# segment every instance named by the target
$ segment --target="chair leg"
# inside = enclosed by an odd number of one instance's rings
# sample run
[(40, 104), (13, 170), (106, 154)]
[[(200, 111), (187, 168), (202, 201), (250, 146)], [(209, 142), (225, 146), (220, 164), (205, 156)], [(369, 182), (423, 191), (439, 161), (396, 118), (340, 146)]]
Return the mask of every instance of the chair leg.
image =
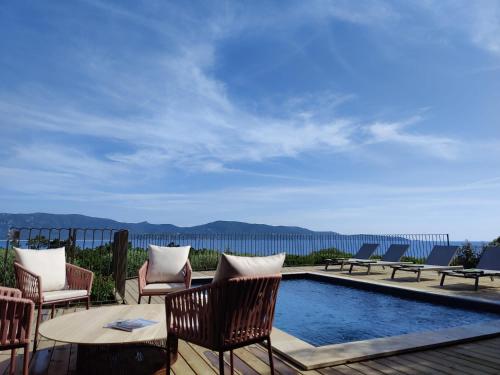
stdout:
[(271, 374), (272, 375), (274, 375), (274, 368), (273, 355), (272, 351), (271, 340), (269, 336), (267, 339), (267, 346), (269, 358), (269, 363)]
[(233, 375), (234, 375), (234, 358), (233, 351), (231, 348), (230, 353), (230, 374)]
[(38, 339), (38, 335), (39, 327), (41, 320), (43, 309), (41, 303), (38, 307), (37, 322), (36, 320), (35, 331), (33, 349), (33, 353), (35, 353), (37, 349)]
[(90, 308), (90, 298), (92, 297), (88, 296), (86, 302), (86, 309), (89, 310)]
[(170, 375), (171, 365), (171, 352), (170, 337), (167, 337), (167, 344), (166, 357), (167, 355), (166, 362), (166, 375)]
[(325, 271), (328, 269), (329, 263), (330, 262), (326, 261), (325, 266)]
[(28, 343), (24, 346), (24, 350), (23, 367), (23, 375), (28, 375), (29, 369), (29, 361), (30, 357), (29, 348), (29, 343)]
[(224, 353), (223, 351), (219, 351), (219, 373), (220, 375), (224, 375)]
[(349, 269), (349, 273), (351, 274), (354, 266), (354, 264), (351, 264)]
[(420, 282), (421, 276), (421, 270), (419, 269), (417, 273), (417, 282)]
[(391, 279), (394, 279), (395, 277), (395, 273), (396, 275), (397, 268), (393, 268), (392, 275), (391, 274)]
[(148, 304), (151, 304), (151, 298), (153, 297), (149, 296), (148, 300)]
[(16, 349), (11, 349), (11, 353), (10, 366), (9, 375), (13, 375), (15, 374), (16, 364)]
[(51, 319), (53, 319), (55, 314), (55, 304), (52, 304), (51, 309)]
[(475, 291), (477, 291), (479, 286), (479, 277), (476, 277), (475, 280)]
[(367, 275), (369, 275), (371, 271), (371, 267), (370, 263), (367, 267)]
[(446, 273), (442, 273), (441, 281), (440, 282), (440, 286), (443, 286), (444, 284)]
[(142, 303), (141, 302), (142, 295), (139, 295), (138, 300), (138, 304)]

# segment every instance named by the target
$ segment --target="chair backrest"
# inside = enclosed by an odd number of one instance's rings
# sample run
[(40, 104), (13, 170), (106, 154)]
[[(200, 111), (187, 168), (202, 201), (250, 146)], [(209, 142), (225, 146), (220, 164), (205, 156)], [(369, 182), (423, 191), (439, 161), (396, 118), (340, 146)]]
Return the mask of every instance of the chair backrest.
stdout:
[(451, 246), (435, 245), (426, 260), (426, 264), (430, 265), (443, 266), (449, 266), (456, 254), (460, 246)]
[(279, 285), (281, 280), (281, 275), (273, 275), (275, 276), (251, 277), (231, 278), (222, 284), (222, 296), (219, 307), (219, 313), (215, 316), (220, 316), (219, 329), (222, 347), (228, 347), (247, 342), (255, 342), (270, 335), (273, 323), (275, 307)]
[(496, 270), (500, 271), (500, 247), (488, 247), (484, 249), (484, 250), (478, 263), (477, 268), (480, 269), (492, 270)]
[(379, 244), (364, 243), (360, 248), (356, 254), (355, 253), (354, 258), (359, 259), (368, 259), (372, 256), (379, 245)]
[(165, 296), (166, 310), (167, 332), (193, 343), (216, 350), (227, 350), (240, 344), (258, 342), (269, 336), (271, 332), (278, 290), (282, 275), (233, 278), (176, 293)]
[(409, 245), (407, 244), (391, 244), (387, 251), (386, 252), (382, 257), (382, 261), (392, 262), (396, 262), (400, 261), (400, 260), (409, 247)]
[(21, 344), (30, 342), (30, 330), (34, 307), (34, 302), (20, 298), (20, 291), (15, 289), (0, 287), (0, 350)]

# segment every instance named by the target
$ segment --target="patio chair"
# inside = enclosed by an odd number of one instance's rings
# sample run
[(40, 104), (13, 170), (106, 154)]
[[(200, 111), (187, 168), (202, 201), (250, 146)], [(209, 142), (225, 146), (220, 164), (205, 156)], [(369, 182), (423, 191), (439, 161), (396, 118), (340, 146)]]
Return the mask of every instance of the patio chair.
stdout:
[(345, 263), (346, 265), (349, 261), (360, 260), (367, 260), (373, 255), (379, 244), (364, 243), (360, 248), (356, 254), (351, 258), (340, 257), (325, 259), (325, 271), (327, 270), (329, 265), (341, 265), (340, 270), (343, 270)]
[(384, 268), (392, 265), (411, 264), (413, 262), (402, 262), (400, 261), (402, 257), (409, 247), (409, 244), (391, 244), (386, 253), (382, 256), (381, 260), (370, 259), (366, 260), (357, 260), (347, 261), (350, 265), (349, 273), (352, 273), (354, 266), (365, 267), (367, 268), (367, 274), (370, 274), (372, 267), (380, 267)]
[(419, 282), (421, 278), (421, 273), (424, 271), (436, 271), (438, 272), (448, 270), (460, 269), (464, 266), (450, 266), (450, 265), (456, 254), (459, 248), (458, 246), (449, 246), (435, 245), (426, 260), (426, 264), (405, 264), (390, 266), (394, 269), (390, 279), (394, 279), (397, 271), (413, 272), (417, 274), (417, 282)]
[[(271, 371), (274, 375), (274, 369), (270, 335), (273, 323), (275, 306), (281, 275), (266, 276), (234, 278), (187, 290), (169, 294), (165, 296), (166, 309), (168, 350), (172, 345), (170, 340), (181, 339), (209, 349), (219, 353), (219, 373), (224, 375), (224, 352), (230, 350), (230, 360), (231, 374), (233, 374), (233, 350), (242, 347), (252, 344), (266, 341)], [(167, 353), (167, 374), (170, 373), (170, 353)]]
[(71, 302), (84, 301), (88, 310), (90, 306), (90, 300), (93, 278), (93, 272), (66, 262), (64, 247), (56, 249), (35, 250), (14, 248), (16, 259), (14, 263), (16, 286), (22, 293), (23, 298), (33, 301), (38, 310), (37, 315), (33, 351), (36, 351), (38, 340), (38, 332), (44, 306), (51, 306), (51, 317), (53, 319), (56, 305), (67, 304)]
[(29, 363), (29, 350), (31, 327), (34, 309), (34, 303), (30, 300), (22, 298), (22, 292), (18, 289), (3, 287), (0, 286), (0, 350), (11, 350), (10, 369), (9, 374), (14, 374), (16, 365), (16, 351), (19, 347), (24, 349), (23, 368), (23, 375), (28, 375)]
[(219, 373), (224, 375), (224, 351), (230, 351), (230, 361), (231, 375), (234, 371), (233, 350), (252, 344), (266, 341), (271, 371), (274, 375), (274, 364), (270, 337), (271, 333), (278, 290), (281, 279), (280, 271), (285, 258), (284, 254), (267, 257), (239, 257), (223, 254), (218, 266), (214, 280), (211, 284), (169, 294), (165, 296), (167, 329), (167, 353), (166, 374), (170, 373), (170, 348), (180, 339), (199, 345), (219, 353)]
[(139, 292), (138, 301), (139, 305), (143, 296), (148, 296), (148, 303), (151, 303), (151, 296), (162, 296), (177, 291), (190, 288), (191, 284), (192, 270), (188, 257), (191, 246), (175, 247), (164, 247), (153, 245), (148, 245), (148, 255), (149, 259), (140, 267), (138, 274), (138, 288)]
[(479, 287), (479, 279), (482, 277), (490, 277), (493, 282), (495, 276), (500, 276), (500, 247), (489, 247), (485, 248), (477, 265), (477, 268), (472, 269), (454, 270), (449, 270), (441, 271), (442, 276), (440, 284), (442, 286), (444, 285), (445, 277), (447, 276), (467, 278), (471, 278), (475, 279), (475, 290), (477, 291)]

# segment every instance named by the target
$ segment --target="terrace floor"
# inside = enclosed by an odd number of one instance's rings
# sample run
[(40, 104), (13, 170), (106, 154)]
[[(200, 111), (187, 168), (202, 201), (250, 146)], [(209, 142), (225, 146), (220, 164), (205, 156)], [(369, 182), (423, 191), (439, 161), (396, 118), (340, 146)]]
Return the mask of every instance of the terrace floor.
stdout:
[[(377, 374), (500, 374), (500, 338), (492, 338), (484, 340), (410, 353), (402, 354), (309, 371), (299, 370), (279, 355), (275, 355), (275, 368), (277, 374), (321, 374), (325, 375), (344, 374)], [(439, 288), (439, 279), (435, 273), (425, 274), (422, 282), (416, 284), (415, 279), (404, 274), (395, 281), (390, 281), (390, 271), (374, 272), (368, 276), (361, 272), (350, 275), (345, 272), (339, 272), (337, 266), (326, 272), (341, 277), (361, 279), (370, 281), (455, 295), (475, 297), (496, 300), (500, 300), (500, 281), (481, 280), (481, 289), (477, 292), (473, 292), (473, 281), (451, 277), (445, 288)], [(62, 375), (75, 373), (76, 357), (76, 346), (41, 339), (39, 349), (31, 361), (30, 374)], [(173, 368), (174, 374), (218, 374), (218, 362), (216, 354), (203, 348), (180, 341), (179, 352), (180, 356)], [(269, 374), (266, 351), (258, 344), (234, 351), (236, 374)], [(137, 300), (137, 281), (133, 279), (127, 281), (126, 300), (128, 304), (135, 304)], [(10, 352), (0, 352), (0, 375), (7, 374)], [(299, 268), (287, 268), (284, 272), (298, 272), (305, 271), (324, 272), (321, 267), (301, 267)], [(81, 308), (58, 309), (57, 314), (69, 314)], [(213, 275), (213, 272), (195, 272), (193, 277), (204, 277)], [(20, 373), (22, 357), (18, 356), (17, 373)], [(162, 299), (154, 297), (152, 303), (161, 303)]]

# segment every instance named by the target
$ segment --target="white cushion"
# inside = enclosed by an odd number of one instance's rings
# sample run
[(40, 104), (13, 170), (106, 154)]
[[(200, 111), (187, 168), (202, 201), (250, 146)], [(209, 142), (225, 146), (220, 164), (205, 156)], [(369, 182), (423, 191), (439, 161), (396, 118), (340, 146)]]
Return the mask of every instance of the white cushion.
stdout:
[(143, 292), (156, 293), (161, 293), (166, 292), (164, 293), (173, 292), (179, 290), (185, 289), (185, 284), (183, 283), (151, 283), (153, 284), (148, 284), (143, 288)]
[(29, 249), (21, 249), (14, 247), (16, 261), (29, 271), (39, 276), (41, 276), (42, 292), (58, 290), (64, 289), (66, 284), (66, 267), (65, 248), (63, 247), (55, 249), (33, 250)]
[(149, 244), (148, 249), (149, 262), (146, 277), (146, 283), (165, 282), (184, 282), (184, 275), (183, 271), (189, 255), (190, 246), (176, 247), (163, 247)]
[(59, 291), (54, 291), (44, 292), (43, 295), (43, 300), (44, 302), (48, 302), (56, 300), (67, 299), (79, 297), (84, 297), (88, 295), (87, 290), (57, 290)]
[(214, 282), (236, 277), (257, 276), (280, 274), (285, 258), (285, 253), (279, 253), (281, 254), (263, 257), (246, 257), (223, 254), (222, 255), (217, 267), (213, 281)]

